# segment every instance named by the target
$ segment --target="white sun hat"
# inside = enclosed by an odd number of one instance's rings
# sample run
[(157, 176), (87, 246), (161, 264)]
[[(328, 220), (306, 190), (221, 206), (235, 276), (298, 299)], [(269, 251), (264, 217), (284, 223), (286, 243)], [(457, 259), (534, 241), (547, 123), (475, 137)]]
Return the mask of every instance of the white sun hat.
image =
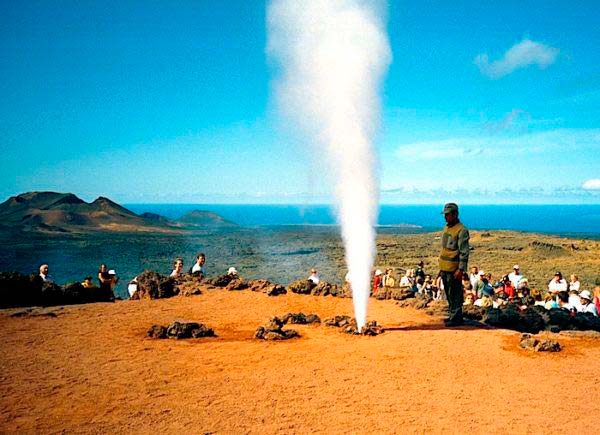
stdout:
[(584, 290), (579, 293), (579, 297), (587, 300), (592, 301), (592, 296), (589, 290)]
[(382, 275), (382, 271), (379, 269), (378, 268), (375, 272), (375, 276), (379, 276)]
[(238, 273), (235, 267), (230, 267), (228, 270), (227, 274), (231, 275), (236, 274)]

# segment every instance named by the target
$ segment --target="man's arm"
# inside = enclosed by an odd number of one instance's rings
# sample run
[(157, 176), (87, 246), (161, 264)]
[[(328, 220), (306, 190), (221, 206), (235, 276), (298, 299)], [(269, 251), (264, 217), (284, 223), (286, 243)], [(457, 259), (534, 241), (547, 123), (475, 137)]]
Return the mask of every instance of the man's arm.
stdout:
[(468, 230), (465, 228), (459, 232), (458, 237), (459, 259), (459, 269), (463, 271), (463, 272), (467, 270), (469, 254), (469, 240), (470, 238)]

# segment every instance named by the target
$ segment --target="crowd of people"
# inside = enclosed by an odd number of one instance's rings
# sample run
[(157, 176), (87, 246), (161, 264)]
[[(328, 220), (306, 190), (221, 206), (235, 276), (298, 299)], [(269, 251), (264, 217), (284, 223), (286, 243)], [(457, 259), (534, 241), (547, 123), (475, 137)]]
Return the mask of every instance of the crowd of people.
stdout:
[[(590, 290), (582, 289), (578, 276), (573, 273), (568, 281), (564, 279), (561, 272), (557, 271), (549, 281), (546, 289), (542, 291), (531, 287), (529, 281), (523, 274), (519, 265), (515, 264), (512, 271), (494, 280), (493, 275), (485, 272), (476, 266), (471, 267), (470, 272), (462, 275), (462, 285), (464, 301), (463, 305), (471, 305), (497, 308), (502, 305), (512, 302), (524, 307), (538, 305), (543, 306), (547, 309), (559, 308), (568, 310), (573, 313), (579, 312), (592, 314), (598, 316), (600, 312), (600, 287), (595, 287), (593, 294)], [(439, 273), (435, 278), (424, 272), (424, 265), (421, 261), (415, 269), (407, 268), (396, 287), (397, 280), (393, 275), (393, 269), (382, 270), (378, 269), (374, 271), (372, 282), (372, 293), (376, 296), (381, 289), (397, 287), (402, 288), (425, 295), (437, 300), (446, 298), (443, 281)]]

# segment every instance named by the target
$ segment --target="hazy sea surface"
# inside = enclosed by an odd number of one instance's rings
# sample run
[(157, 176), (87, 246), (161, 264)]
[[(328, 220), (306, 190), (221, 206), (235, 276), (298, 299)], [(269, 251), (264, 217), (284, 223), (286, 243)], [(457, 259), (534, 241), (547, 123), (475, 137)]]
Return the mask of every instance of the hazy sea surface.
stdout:
[[(588, 237), (600, 237), (600, 204), (596, 205), (465, 205), (460, 208), (461, 219), (469, 228), (483, 230), (487, 229), (492, 230), (502, 229), (563, 235), (572, 235)], [(128, 204), (124, 206), (137, 213), (148, 212), (157, 213), (171, 219), (175, 219), (195, 209), (212, 211), (242, 226), (305, 225), (327, 225), (336, 223), (335, 213), (331, 207), (322, 205), (234, 205), (212, 204)], [(441, 205), (381, 205), (378, 225), (414, 225), (427, 229), (436, 229), (443, 226), (443, 219), (440, 213)]]

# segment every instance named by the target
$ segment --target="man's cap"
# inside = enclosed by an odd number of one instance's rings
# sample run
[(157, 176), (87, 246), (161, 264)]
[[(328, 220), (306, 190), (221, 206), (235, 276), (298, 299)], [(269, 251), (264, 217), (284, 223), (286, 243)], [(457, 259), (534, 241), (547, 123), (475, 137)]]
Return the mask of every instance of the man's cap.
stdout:
[(478, 275), (480, 276), (484, 276), (485, 274), (486, 273), (482, 270), (480, 271), (479, 271)]
[(559, 271), (558, 271), (553, 275), (558, 276), (562, 276), (561, 272)]
[(113, 269), (112, 269), (108, 271), (108, 274), (111, 275), (116, 275), (116, 271)]
[(442, 213), (443, 214), (445, 214), (453, 212), (458, 212), (458, 205), (455, 203), (446, 203), (444, 206)]
[(579, 297), (587, 300), (592, 301), (592, 296), (590, 291), (588, 290), (584, 290), (579, 293)]
[(375, 276), (379, 276), (382, 275), (382, 271), (379, 269), (378, 268), (375, 272)]
[(516, 270), (520, 269), (519, 266), (520, 265), (515, 264), (513, 267), (513, 269), (517, 269)]

